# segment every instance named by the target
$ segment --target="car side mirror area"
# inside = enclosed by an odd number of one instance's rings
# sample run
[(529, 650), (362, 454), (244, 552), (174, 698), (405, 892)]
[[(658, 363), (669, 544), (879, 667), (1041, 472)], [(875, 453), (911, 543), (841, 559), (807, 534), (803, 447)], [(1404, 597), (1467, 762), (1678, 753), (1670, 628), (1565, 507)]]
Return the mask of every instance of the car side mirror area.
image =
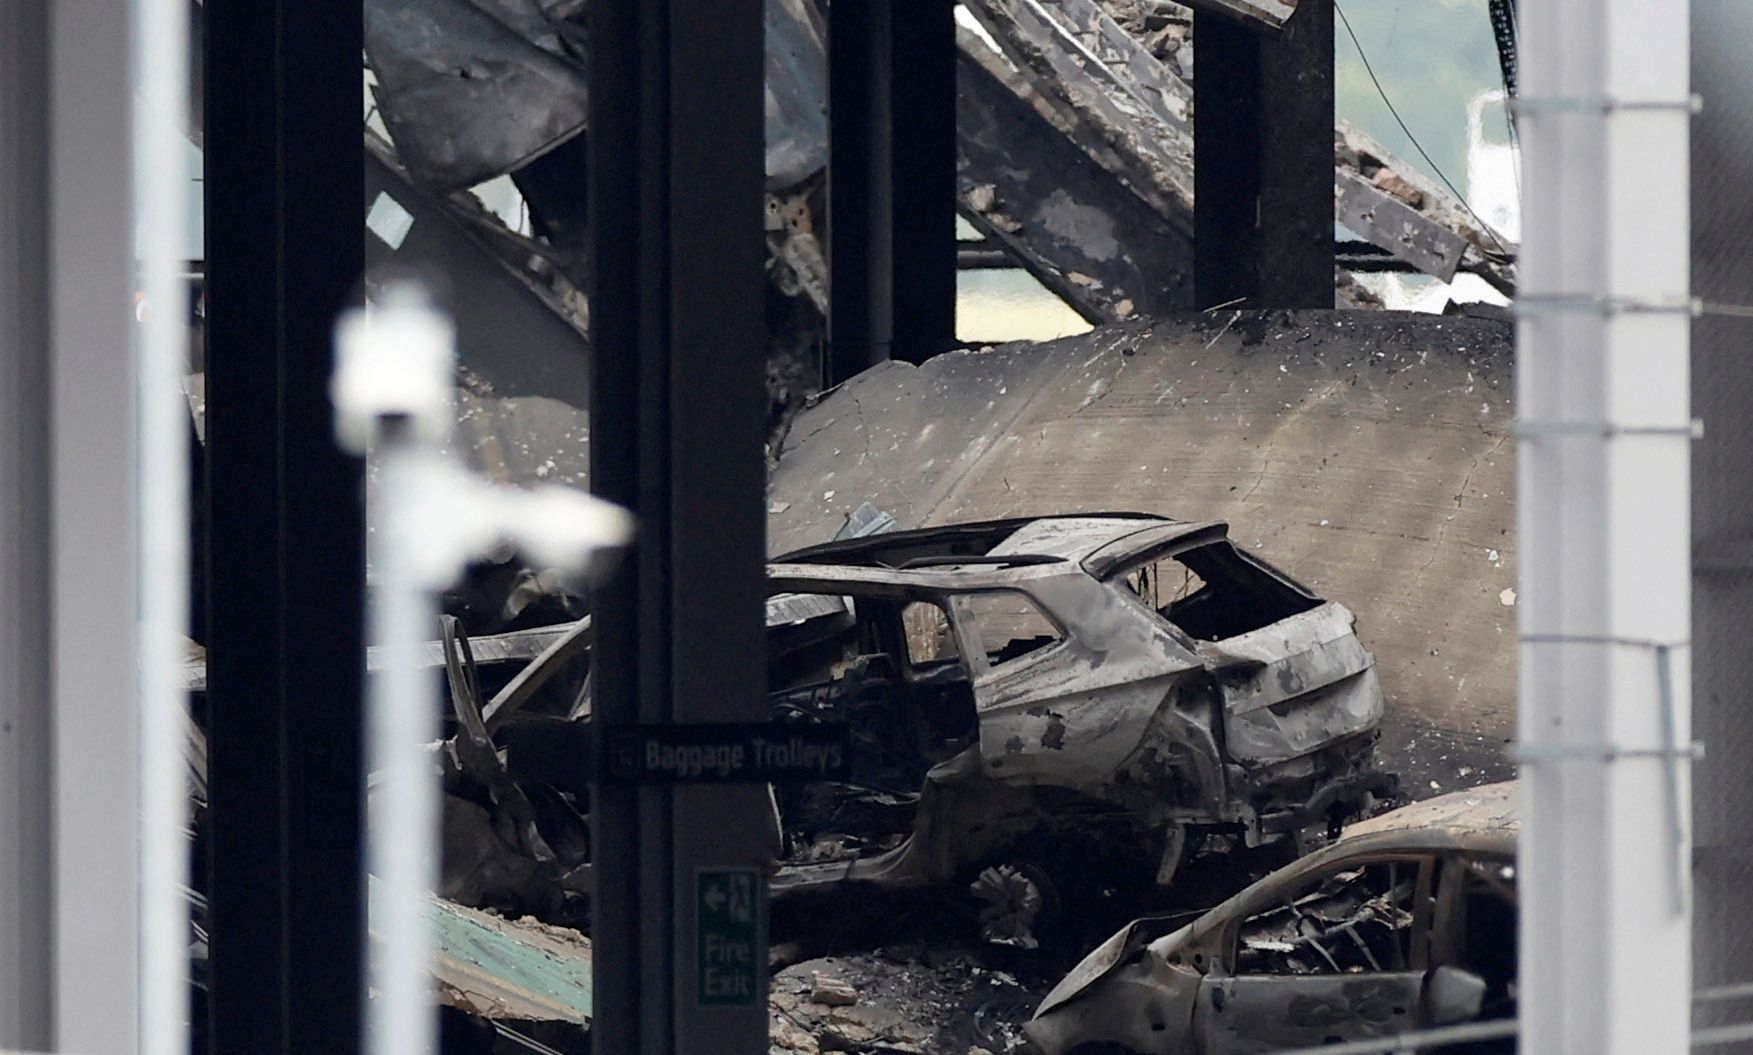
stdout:
[(1471, 1021), (1479, 1017), (1488, 984), (1479, 976), (1461, 968), (1446, 965), (1438, 967), (1427, 973), (1422, 999), (1424, 1024), (1433, 1027), (1451, 1025)]

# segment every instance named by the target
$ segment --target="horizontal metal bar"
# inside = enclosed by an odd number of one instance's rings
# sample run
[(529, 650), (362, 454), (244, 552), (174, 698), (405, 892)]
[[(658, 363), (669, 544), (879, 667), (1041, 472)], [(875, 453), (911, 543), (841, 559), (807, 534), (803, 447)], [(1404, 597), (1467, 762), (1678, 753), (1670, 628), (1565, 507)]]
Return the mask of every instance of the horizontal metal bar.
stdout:
[(1700, 314), (1704, 316), (1715, 316), (1745, 318), (1753, 318), (1753, 305), (1746, 305), (1704, 301), (1700, 306)]
[(1002, 249), (982, 247), (964, 247), (957, 249), (956, 262), (958, 270), (983, 270), (1020, 268), (1020, 264)]
[(1753, 1038), (1753, 1023), (1740, 1023), (1731, 1025), (1694, 1030), (1691, 1036), (1691, 1047), (1696, 1048), (1708, 1047), (1735, 1043)]
[(1508, 100), (1508, 108), (1517, 116), (1547, 114), (1607, 114), (1623, 111), (1679, 111), (1690, 114), (1702, 112), (1704, 100), (1701, 94), (1693, 93), (1682, 99), (1622, 99), (1606, 96), (1545, 96), (1537, 97), (1523, 96)]
[(1390, 1035), (1349, 1042), (1283, 1050), (1272, 1055), (1378, 1055), (1460, 1043), (1514, 1037), (1518, 1031), (1518, 1022), (1514, 1019), (1492, 1020)]
[(1589, 294), (1555, 293), (1545, 294), (1521, 293), (1510, 307), (1519, 315), (1528, 315), (1568, 311), (1585, 311), (1603, 315), (1626, 314), (1674, 313), (1696, 317), (1704, 314), (1705, 302), (1698, 298), (1689, 296), (1675, 301), (1659, 301)]
[(1518, 438), (1537, 438), (1549, 436), (1593, 436), (1605, 438), (1622, 435), (1670, 436), (1698, 439), (1703, 437), (1704, 425), (1702, 419), (1693, 419), (1688, 426), (1633, 426), (1602, 422), (1517, 421), (1512, 427), (1512, 433)]
[(1508, 753), (1512, 760), (1519, 763), (1535, 763), (1551, 761), (1587, 761), (1610, 762), (1625, 758), (1671, 758), (1702, 759), (1705, 750), (1702, 742), (1695, 742), (1688, 745), (1671, 748), (1661, 747), (1634, 748), (1617, 745), (1542, 744), (1513, 746)]
[(1713, 1002), (1753, 998), (1753, 981), (1705, 988), (1694, 992), (1693, 998), (1694, 1002)]
[(1689, 641), (1678, 641), (1666, 642), (1649, 639), (1604, 635), (1580, 634), (1537, 633), (1520, 635), (1518, 639), (1521, 644), (1564, 644), (1617, 645), (1657, 650), (1669, 650), (1689, 647)]

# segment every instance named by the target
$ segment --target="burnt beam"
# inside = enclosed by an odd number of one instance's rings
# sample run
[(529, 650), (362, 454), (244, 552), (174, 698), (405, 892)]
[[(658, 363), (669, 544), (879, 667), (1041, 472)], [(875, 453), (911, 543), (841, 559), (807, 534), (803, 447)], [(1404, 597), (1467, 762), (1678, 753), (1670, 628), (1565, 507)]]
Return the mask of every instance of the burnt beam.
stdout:
[(903, 5), (904, 16), (892, 20), (890, 112), (897, 121), (891, 147), (893, 219), (892, 251), (894, 324), (891, 356), (914, 364), (955, 347), (957, 152), (957, 39), (953, 0), (914, 0)]
[(829, 358), (824, 385), (835, 384), (891, 357), (894, 320), (893, 261), (894, 203), (889, 173), (893, 170), (890, 95), (893, 0), (863, 0), (834, 6), (829, 13), (828, 40), (830, 156), (828, 182), (828, 249), (830, 281), (828, 324)]
[(211, 969), (209, 1050), (227, 1055), (360, 1050), (365, 915), (360, 861), (363, 817), (362, 728), (364, 544), (361, 465), (336, 447), (328, 389), (334, 319), (355, 300), (363, 259), (362, 116), (359, 89), (362, 20), (359, 0), (316, 5), (285, 0), (208, 0), (205, 6), (206, 413), (206, 562), (210, 777), (209, 884)]
[(1269, 37), (1223, 16), (1195, 10), (1194, 260), (1196, 300), (1201, 307), (1246, 297), (1249, 307), (1333, 307), (1333, 224), (1334, 18), (1332, 0), (1302, 0), (1279, 34)]
[(830, 143), (828, 228), (830, 285), (828, 384), (836, 383), (890, 357), (918, 363), (955, 346), (956, 242), (956, 32), (953, 3), (943, 0), (898, 4), (893, 0), (864, 0), (830, 9), (828, 24)]

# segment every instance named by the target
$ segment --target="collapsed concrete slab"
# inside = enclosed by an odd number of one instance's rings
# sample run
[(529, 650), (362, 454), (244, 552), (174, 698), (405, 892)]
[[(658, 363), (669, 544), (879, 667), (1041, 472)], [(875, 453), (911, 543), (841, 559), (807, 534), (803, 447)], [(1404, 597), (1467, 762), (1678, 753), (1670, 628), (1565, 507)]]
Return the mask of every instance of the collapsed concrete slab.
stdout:
[(1389, 703), (1383, 745), (1413, 791), (1509, 775), (1500, 745), (1513, 734), (1516, 669), (1511, 327), (1498, 321), (1400, 313), (1223, 311), (1109, 328), (1066, 340), (949, 354), (917, 367), (891, 362), (859, 376), (799, 415), (784, 442), (770, 490), (770, 551), (777, 553), (825, 539), (864, 500), (890, 512), (901, 528), (1001, 517), (1121, 509), (1235, 524), (1236, 538), (1358, 613), (1360, 637), (1376, 654)]

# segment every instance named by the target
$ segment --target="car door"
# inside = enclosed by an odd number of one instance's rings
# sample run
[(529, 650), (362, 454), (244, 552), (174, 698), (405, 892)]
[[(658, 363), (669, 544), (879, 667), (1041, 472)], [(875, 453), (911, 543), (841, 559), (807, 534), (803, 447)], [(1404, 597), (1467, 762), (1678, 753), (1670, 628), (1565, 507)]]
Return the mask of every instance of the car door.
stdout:
[(965, 591), (950, 598), (958, 635), (971, 672), (980, 725), (980, 750), (990, 776), (1075, 787), (1105, 782), (1139, 745), (1176, 681), (1202, 664), (1143, 610), (1112, 595), (1104, 584), (1077, 573), (1028, 581), (1027, 588)]
[(1202, 979), (1194, 1009), (1193, 1032), (1204, 1055), (1243, 1055), (1372, 1038), (1409, 1031), (1430, 1024), (1426, 1006), (1439, 860), (1430, 854), (1398, 854), (1345, 862), (1281, 884), (1267, 884), (1241, 909), (1224, 934), (1225, 961)]

